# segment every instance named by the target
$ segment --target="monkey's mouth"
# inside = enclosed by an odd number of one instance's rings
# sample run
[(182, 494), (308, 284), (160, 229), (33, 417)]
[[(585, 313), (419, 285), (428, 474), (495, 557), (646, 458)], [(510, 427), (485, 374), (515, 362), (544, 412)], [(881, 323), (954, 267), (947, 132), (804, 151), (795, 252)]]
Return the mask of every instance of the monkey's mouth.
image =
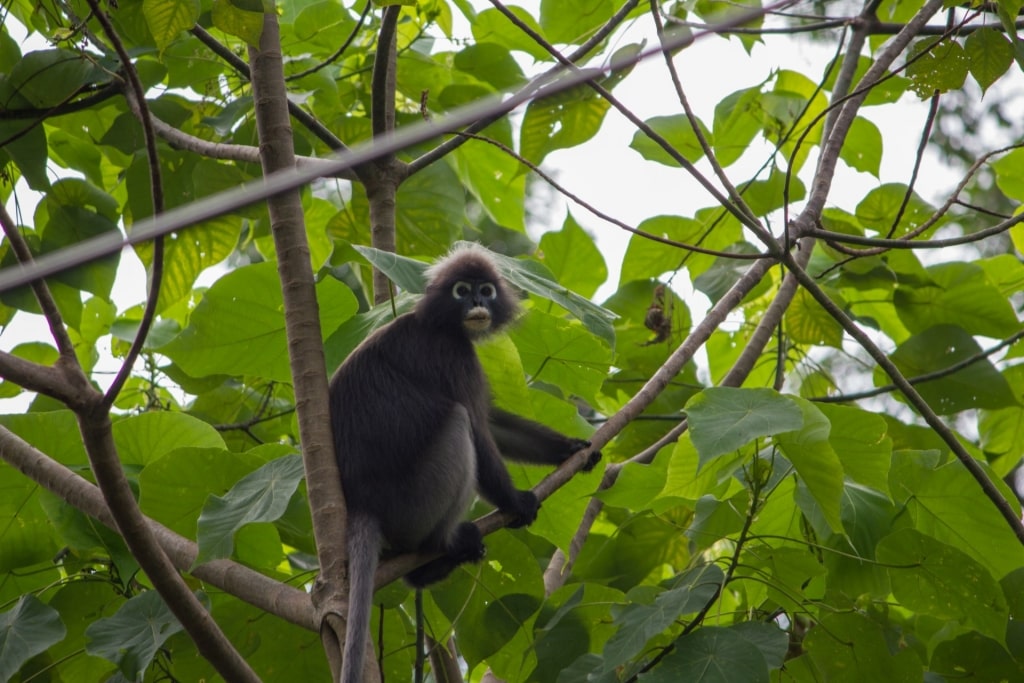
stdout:
[(491, 313), (484, 307), (478, 306), (471, 309), (464, 318), (463, 324), (469, 330), (477, 332), (482, 332), (488, 330), (491, 324)]

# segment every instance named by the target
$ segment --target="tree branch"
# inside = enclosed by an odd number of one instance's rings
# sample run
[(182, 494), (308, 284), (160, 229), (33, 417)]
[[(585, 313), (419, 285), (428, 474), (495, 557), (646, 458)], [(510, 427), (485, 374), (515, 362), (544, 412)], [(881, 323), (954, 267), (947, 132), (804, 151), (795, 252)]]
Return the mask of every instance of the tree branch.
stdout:
[[(313, 594), (326, 653), (335, 676), (339, 670), (344, 639), (344, 627), (341, 619), (343, 600), (345, 506), (339, 475), (334, 457), (327, 397), (328, 388), (315, 288), (300, 192), (293, 190), (267, 199), (283, 295), (290, 363), (313, 527), (320, 563), (320, 571)], [(266, 176), (295, 165), (291, 126), (289, 120), (277, 17), (273, 12), (264, 13), (264, 23), (259, 48), (250, 48), (252, 84), (263, 171)]]
[[(819, 161), (804, 210), (796, 219), (801, 235), (808, 226), (815, 225), (819, 220), (830, 192), (842, 145), (859, 110), (874, 84), (883, 78), (889, 67), (916, 36), (918, 31), (943, 5), (943, 0), (929, 0), (907, 24), (902, 31), (887, 44), (861, 78), (855, 91), (843, 101), (842, 107), (835, 117), (830, 136), (823, 140)], [(872, 20), (874, 16), (869, 2), (869, 8), (864, 20)]]
[[(197, 548), (194, 542), (182, 537), (155, 521), (146, 518), (147, 525), (176, 567), (260, 609), (276, 615), (289, 622), (312, 631), (318, 627), (308, 593), (269, 578), (231, 560), (218, 560), (201, 565), (190, 570), (197, 556)], [(100, 491), (96, 486), (36, 449), (5, 428), (0, 426), (0, 458), (48, 491), (113, 530), (118, 531), (115, 520)]]
[[(946, 377), (989, 357), (1001, 350), (1012, 345), (1024, 337), (1024, 331), (1021, 331), (987, 349), (982, 350), (957, 362), (940, 369), (907, 378), (907, 382), (914, 386)], [(890, 393), (899, 388), (894, 382), (873, 389), (860, 392), (831, 396), (815, 397), (809, 400), (825, 403), (845, 403)]]
[(98, 393), (91, 406), (77, 413), (78, 423), (93, 474), (115, 520), (117, 529), (124, 539), (130, 551), (166, 604), (193, 640), (199, 653), (227, 680), (258, 682), (259, 678), (226, 637), (192, 591), (188, 587), (158, 543), (146, 519), (139, 509), (120, 463), (112, 435), (107, 406)]
[[(159, 155), (156, 146), (156, 138), (145, 97), (145, 91), (131, 58), (107, 15), (100, 8), (98, 0), (87, 0), (94, 15), (117, 54), (129, 86), (125, 93), (129, 106), (142, 126), (149, 173), (153, 216), (164, 212), (164, 197)], [(149, 271), (149, 284), (146, 304), (134, 339), (104, 397), (104, 402), (108, 411), (130, 376), (136, 360), (141, 352), (155, 317), (163, 275), (164, 257), (164, 236), (154, 239), (152, 262)]]

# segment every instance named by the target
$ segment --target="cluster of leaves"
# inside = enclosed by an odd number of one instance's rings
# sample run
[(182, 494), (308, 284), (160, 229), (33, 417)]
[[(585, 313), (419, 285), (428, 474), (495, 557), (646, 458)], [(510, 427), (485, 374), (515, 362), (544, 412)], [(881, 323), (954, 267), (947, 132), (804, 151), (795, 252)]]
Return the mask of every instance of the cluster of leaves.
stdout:
[[(750, 388), (717, 387), (741, 361), (784, 289), (778, 268), (740, 292), (739, 327), (699, 318), (671, 287), (686, 280), (713, 304), (728, 301), (764, 245), (746, 218), (776, 219), (809, 195), (808, 170), (821, 150), (842, 59), (817, 72), (778, 69), (762, 82), (744, 83), (715, 106), (711, 122), (675, 113), (642, 121), (630, 147), (653, 164), (682, 168), (708, 157), (736, 174), (755, 143), (771, 148), (763, 170), (742, 179), (729, 211), (716, 198), (692, 212), (647, 217), (627, 244), (615, 291), (599, 306), (590, 301), (609, 275), (605, 258), (573, 216), (542, 236), (533, 259), (502, 257), (505, 275), (527, 294), (527, 313), (512, 333), (479, 348), (497, 403), (567, 433), (587, 436), (594, 421), (628, 415), (623, 425), (596, 434), (618, 478), (576, 477), (547, 500), (530, 529), (492, 533), (485, 562), (459, 571), (422, 601), (428, 633), (439, 644), (453, 636), (473, 681), (489, 670), (506, 681), (740, 681), (1020, 679), (1024, 674), (1024, 547), (946, 442), (923, 422), (851, 342), (848, 329), (805, 288), (788, 301), (770, 352), (744, 374)], [(316, 574), (316, 551), (301, 464), (281, 288), (267, 210), (261, 204), (190, 227), (168, 243), (156, 323), (145, 344), (146, 371), (133, 376), (115, 402), (114, 443), (143, 513), (199, 546), (196, 563), (229, 559), (286, 584), (309, 586)], [(880, 183), (846, 211), (835, 201), (815, 219), (822, 237), (806, 268), (829, 300), (888, 345), (888, 356), (937, 414), (954, 418), (959, 440), (1021, 517), (1014, 493), (1002, 483), (1024, 457), (1020, 315), (1024, 269), (1012, 247), (1024, 243), (1018, 224), (986, 235), (991, 216), (933, 205), (908, 183)], [(401, 257), (368, 249), (370, 200), (361, 183), (324, 181), (302, 195), (328, 369), (333, 368), (372, 330), (411, 305), (411, 294), (371, 308), (366, 283), (373, 264), (409, 294), (421, 287), (423, 263), (467, 236), (516, 254), (528, 244), (525, 166), (594, 138), (614, 105), (606, 95), (632, 73), (617, 67), (592, 83), (533, 101), (519, 119), (501, 119), (433, 163), (419, 165), (397, 191), (395, 225)], [(0, 680), (207, 679), (213, 672), (157, 595), (120, 536), (6, 462), (0, 464), (0, 617)], [(89, 16), (12, 0), (0, 37), (0, 159), (11, 182), (0, 191), (4, 203), (41, 196), (20, 230), (35, 255), (65, 249), (154, 213), (141, 127), (122, 95), (117, 64)], [(231, 2), (122, 2), (109, 12), (169, 137), (158, 147), (168, 206), (181, 206), (259, 177), (256, 128), (247, 77), (223, 59), (258, 38), (262, 12)], [(551, 45), (577, 47), (596, 34), (594, 64), (637, 55), (640, 44), (612, 50), (602, 27), (645, 18), (650, 8), (607, 0), (542, 0), (536, 18), (523, 8), (424, 0), (403, 10), (397, 37), (397, 119), (400, 126), (526, 84), (526, 61), (554, 65)], [(377, 13), (329, 1), (279, 3), (287, 85), (303, 110), (349, 145), (369, 140)], [(866, 92), (865, 107), (962, 88), (968, 73), (985, 90), (1014, 67), (1016, 1), (997, 2), (1003, 28), (921, 39)], [(324, 680), (328, 675), (318, 634), (267, 614), (223, 588), (192, 583), (228, 637), (264, 680)], [(48, 282), (84, 370), (101, 381), (101, 343), (121, 357), (137, 331), (143, 307), (114, 296), (118, 256), (59, 274)], [(0, 426), (66, 468), (67, 478), (91, 475), (73, 412), (40, 394), (23, 414), (0, 416)], [(377, 592), (385, 679), (409, 681), (415, 660), (413, 597), (398, 583)], [(835, 153), (849, 169), (880, 177), (886, 130), (859, 114)], [(926, 264), (912, 251), (871, 239), (929, 240), (939, 231), (985, 237), (984, 250), (956, 250)], [(988, 163), (1005, 200), (1024, 202), (1024, 149)], [(29, 290), (0, 292), (0, 322), (12, 329), (39, 306)], [(665, 17), (722, 21), (731, 2), (660, 7)], [(310, 164), (332, 147), (310, 127), (294, 125), (294, 149)], [(10, 349), (12, 359), (52, 365), (58, 351), (33, 339)], [(881, 19), (907, 23), (921, 7), (887, 0), (877, 8)], [(54, 46), (24, 50), (12, 33), (17, 24), (51, 40)], [(520, 487), (538, 483), (545, 471), (517, 465), (512, 471)], [(643, 454), (685, 416), (689, 430), (675, 441)], [(556, 583), (547, 578), (556, 548), (573, 563)], [(689, 354), (653, 396), (647, 393), (682, 350)], [(436, 139), (404, 152), (412, 164), (436, 147)], [(473, 40), (460, 41), (453, 10), (468, 24)], [(220, 263), (220, 276), (197, 288), (199, 274)], [(860, 53), (854, 83), (876, 63)], [(707, 352), (701, 369), (684, 340)], [(2, 396), (19, 396), (22, 387), (6, 380)], [(145, 244), (135, 252), (149, 266), (154, 252)], [(0, 265), (16, 262), (6, 239)], [(851, 394), (873, 384), (881, 398)]]

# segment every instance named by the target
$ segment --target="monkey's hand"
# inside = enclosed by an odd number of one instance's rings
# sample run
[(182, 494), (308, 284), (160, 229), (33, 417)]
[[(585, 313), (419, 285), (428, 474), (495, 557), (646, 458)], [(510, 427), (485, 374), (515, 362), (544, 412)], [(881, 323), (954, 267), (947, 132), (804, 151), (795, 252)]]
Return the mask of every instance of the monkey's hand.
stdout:
[(539, 501), (536, 496), (532, 491), (516, 491), (516, 497), (514, 507), (507, 508), (503, 508), (502, 511), (513, 516), (513, 520), (508, 523), (508, 528), (518, 528), (526, 526), (532, 523), (536, 518), (540, 505)]
[[(582, 472), (590, 472), (602, 458), (602, 452), (598, 450), (591, 453), (582, 468)], [(576, 453), (591, 446), (591, 442), (586, 440), (578, 439), (571, 439), (571, 448), (570, 453)]]

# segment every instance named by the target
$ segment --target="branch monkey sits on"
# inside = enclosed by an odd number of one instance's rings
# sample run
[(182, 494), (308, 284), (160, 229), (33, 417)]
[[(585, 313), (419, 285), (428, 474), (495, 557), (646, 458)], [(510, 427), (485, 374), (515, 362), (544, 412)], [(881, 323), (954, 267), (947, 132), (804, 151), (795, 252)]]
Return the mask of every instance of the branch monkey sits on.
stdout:
[[(427, 270), (427, 290), (415, 308), (370, 335), (343, 363), (330, 382), (330, 411), (336, 452), (348, 511), (349, 606), (342, 683), (359, 683), (372, 606), (374, 576), (380, 553), (441, 553), (440, 557), (410, 572), (405, 579), (416, 588), (442, 580), (461, 563), (480, 561), (485, 551), (479, 528), (464, 518), (476, 492), (514, 519), (509, 526), (520, 527), (534, 522), (540, 502), (532, 491), (516, 490), (501, 457), (498, 441), (507, 457), (528, 462), (557, 465), (591, 444), (492, 407), (488, 384), (472, 343), (502, 329), (517, 316), (518, 304), (488, 251), (474, 244), (458, 247)], [(598, 462), (601, 453), (595, 451), (584, 466), (587, 471)]]

